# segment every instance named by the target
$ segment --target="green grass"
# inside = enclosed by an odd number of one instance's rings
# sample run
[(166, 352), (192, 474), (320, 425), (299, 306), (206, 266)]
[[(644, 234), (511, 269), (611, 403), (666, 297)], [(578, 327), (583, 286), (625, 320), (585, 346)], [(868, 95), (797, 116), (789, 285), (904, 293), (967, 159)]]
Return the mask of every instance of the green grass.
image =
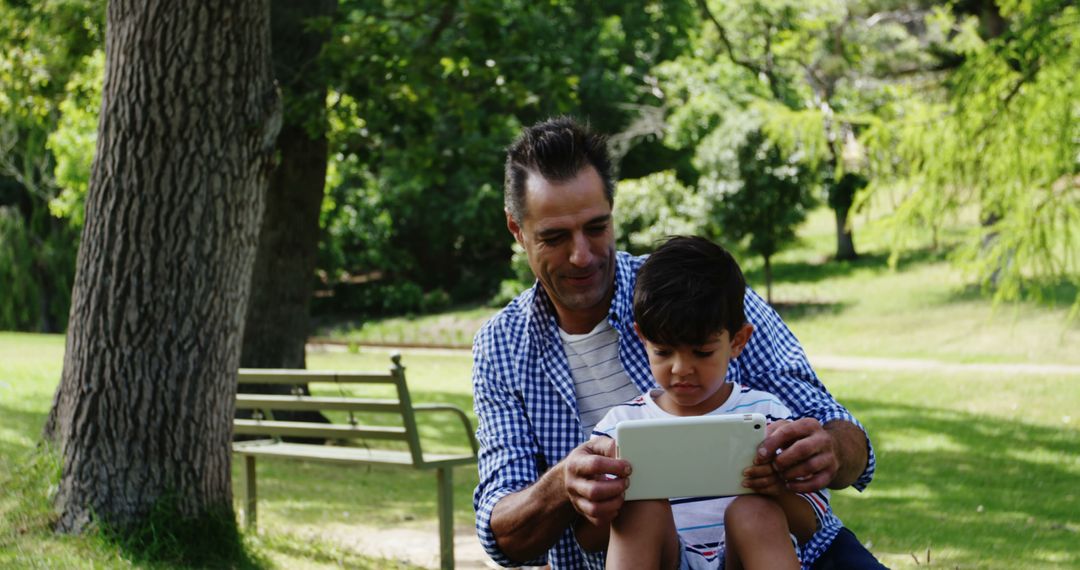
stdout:
[(494, 313), (495, 309), (484, 306), (461, 307), (438, 314), (396, 317), (373, 321), (363, 321), (352, 319), (325, 319), (317, 325), (317, 336), (324, 337), (334, 341), (382, 344), (411, 344), (436, 345), (457, 347), (470, 346), (475, 331)]
[[(1076, 284), (1062, 286), (1074, 292), (1060, 295), (1057, 302), (1039, 303), (1032, 301), (996, 305), (972, 287), (968, 278), (949, 263), (944, 253), (920, 250), (902, 257), (896, 269), (889, 269), (887, 237), (872, 225), (856, 224), (855, 236), (862, 258), (852, 262), (829, 262), (835, 237), (830, 212), (817, 210), (800, 230), (801, 244), (777, 256), (774, 265), (775, 284), (774, 297), (784, 317), (809, 354), (929, 359), (951, 362), (1080, 364), (1080, 320), (1068, 320), (1068, 313), (1075, 294)], [(760, 292), (765, 292), (758, 259), (742, 259), (749, 281)]]
[[(58, 475), (58, 467), (50, 456), (37, 451), (41, 433), (62, 368), (64, 345), (62, 336), (0, 333), (0, 488), (5, 489), (0, 495), (0, 568), (174, 568), (178, 566), (140, 561), (139, 557), (98, 535), (62, 536), (50, 532), (51, 510), (47, 497)], [(353, 520), (367, 523), (396, 521), (392, 516), (372, 517), (365, 510), (377, 496), (382, 506), (390, 503), (385, 487), (393, 487), (403, 504), (399, 519), (434, 520), (435, 509), (410, 504), (407, 493), (435, 496), (433, 475), (429, 493), (420, 477), (413, 477), (411, 487), (399, 486), (401, 472), (374, 475), (384, 484), (384, 490), (372, 485), (371, 478), (347, 469), (310, 469), (303, 463), (266, 461), (260, 468), (260, 534), (243, 537), (245, 546), (253, 556), (250, 565), (274, 568), (311, 568), (410, 569), (409, 564), (364, 556), (311, 533), (295, 534), (302, 524), (318, 525), (341, 515), (351, 508), (355, 513)], [(470, 491), (464, 486), (476, 484), (472, 474), (471, 483), (463, 479), (456, 488), (455, 500), (467, 509), (470, 502), (462, 498)], [(289, 502), (304, 501), (298, 520), (288, 520)], [(386, 355), (370, 355), (359, 367), (378, 361), (381, 369), (389, 363)], [(315, 477), (329, 482), (313, 486), (306, 483)], [(429, 385), (438, 386), (437, 378), (429, 376)], [(240, 479), (234, 476), (236, 488), (241, 494)], [(332, 367), (334, 358), (330, 356), (324, 366)], [(337, 510), (330, 509), (336, 503), (345, 507)], [(284, 521), (275, 527), (274, 520)]]
[[(1075, 376), (857, 372), (822, 369), (832, 391), (869, 427), (878, 455), (878, 475), (866, 493), (847, 490), (834, 494), (838, 514), (892, 568), (924, 566), (928, 550), (933, 566), (950, 568), (1080, 568), (1080, 421), (1072, 412), (1080, 406)], [(246, 539), (253, 550), (276, 567), (395, 567), (392, 562), (365, 558), (332, 540), (354, 524), (433, 528), (436, 517), (434, 475), (389, 469), (361, 469), (287, 461), (261, 461), (259, 466), (261, 534)], [(8, 481), (13, 469), (35, 445), (59, 373), (62, 350), (60, 337), (0, 335), (0, 364), (5, 384), (0, 389), (0, 438), (1, 480)], [(45, 528), (20, 526), (13, 503), (20, 499), (5, 493), (0, 500), (0, 567), (38, 567), (97, 566), (116, 569), (133, 565), (107, 546), (89, 539), (53, 536)], [(470, 410), (469, 354), (404, 350), (404, 360), (415, 400), (451, 402)], [(313, 353), (308, 356), (311, 368), (376, 369), (388, 366), (387, 350), (362, 348), (357, 352)], [(458, 526), (472, 524), (471, 492), (477, 481), (474, 469), (455, 469), (455, 515)], [(425, 440), (450, 449), (459, 443), (461, 428), (450, 420), (426, 423)], [(235, 487), (242, 494), (239, 466), (233, 470)]]
[[(931, 565), (946, 568), (1080, 568), (1080, 421), (1077, 377), (963, 372), (860, 372), (818, 369), (833, 393), (869, 427), (878, 455), (878, 474), (867, 493), (846, 490), (835, 494), (836, 511), (889, 566), (900, 568)], [(828, 262), (834, 233), (828, 211), (817, 211), (801, 229), (802, 243), (774, 259), (776, 305), (811, 356), (827, 355), (925, 359), (947, 362), (1080, 364), (1080, 323), (1066, 318), (1078, 284), (1062, 283), (1057, 301), (993, 306), (939, 253), (926, 249), (904, 256), (895, 270), (888, 267), (886, 237), (857, 219), (856, 241), (863, 258), (853, 262)], [(358, 524), (435, 528), (435, 476), (424, 472), (266, 460), (259, 463), (260, 533), (244, 541), (266, 565), (283, 568), (406, 568), (395, 562), (366, 558), (339, 542)], [(26, 475), (62, 368), (63, 337), (0, 333), (0, 487), (0, 567), (139, 567), (113, 546), (92, 538), (55, 536), (47, 530), (49, 477)], [(474, 307), (443, 314), (363, 323), (340, 321), (318, 331), (348, 345), (348, 351), (309, 353), (308, 368), (385, 369), (389, 353), (361, 343), (465, 345), (494, 308)], [(470, 355), (403, 349), (406, 373), (416, 401), (453, 403), (471, 413)], [(422, 417), (421, 434), (430, 450), (462, 449), (461, 426), (450, 416)], [(476, 482), (475, 469), (457, 468), (454, 475), (455, 522), (462, 527), (472, 523), (471, 494)], [(759, 259), (740, 259), (753, 286), (764, 293)], [(234, 467), (234, 486), (241, 495), (241, 469)]]

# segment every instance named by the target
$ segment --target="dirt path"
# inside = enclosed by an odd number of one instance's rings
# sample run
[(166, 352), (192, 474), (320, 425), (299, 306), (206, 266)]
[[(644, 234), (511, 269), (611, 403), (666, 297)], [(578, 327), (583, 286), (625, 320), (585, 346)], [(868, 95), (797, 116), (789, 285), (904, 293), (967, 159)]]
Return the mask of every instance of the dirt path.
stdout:
[[(333, 523), (314, 527), (297, 528), (298, 534), (332, 544), (368, 556), (405, 562), (423, 568), (439, 569), (439, 547), (437, 523), (425, 525), (419, 524), (405, 527), (383, 528), (358, 524)], [(455, 568), (462, 570), (496, 569), (500, 567), (488, 559), (478, 541), (474, 526), (457, 526), (455, 530)]]
[(811, 363), (815, 369), (866, 371), (901, 371), (959, 373), (977, 373), (1026, 374), (1051, 375), (1080, 375), (1080, 365), (1058, 364), (1051, 363), (1041, 364), (1017, 363), (950, 363), (932, 360), (869, 357), (852, 357), (824, 355), (810, 357)]

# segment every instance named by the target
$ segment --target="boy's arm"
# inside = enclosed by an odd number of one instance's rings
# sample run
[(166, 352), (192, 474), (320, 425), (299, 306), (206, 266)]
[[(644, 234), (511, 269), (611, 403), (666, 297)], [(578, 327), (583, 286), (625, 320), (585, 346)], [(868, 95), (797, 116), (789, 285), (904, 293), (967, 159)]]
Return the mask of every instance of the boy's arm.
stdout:
[[(795, 536), (800, 544), (806, 544), (817, 530), (818, 522), (817, 517), (806, 499), (799, 496), (794, 492), (787, 488), (784, 481), (771, 464), (753, 466), (746, 473), (756, 473), (756, 485), (754, 489), (756, 493), (772, 497), (783, 510), (787, 519), (790, 532)], [(766, 429), (767, 436), (793, 423), (789, 418), (770, 422)], [(784, 417), (790, 413), (785, 409), (774, 409), (775, 416)]]
[(574, 530), (576, 538), (579, 544), (585, 551), (592, 552), (598, 552), (606, 549), (608, 544), (610, 529), (610, 522), (599, 525), (595, 524), (584, 518), (580, 518), (574, 525)]

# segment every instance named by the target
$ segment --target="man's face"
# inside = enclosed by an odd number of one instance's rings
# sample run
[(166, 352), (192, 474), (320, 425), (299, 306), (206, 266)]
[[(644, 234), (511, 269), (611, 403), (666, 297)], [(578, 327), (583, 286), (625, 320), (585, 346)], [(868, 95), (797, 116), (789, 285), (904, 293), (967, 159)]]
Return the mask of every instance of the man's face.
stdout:
[(571, 333), (589, 332), (607, 314), (614, 286), (614, 237), (610, 205), (605, 197), (603, 183), (593, 166), (586, 166), (571, 180), (553, 184), (536, 173), (531, 173), (526, 182), (524, 218), (519, 226), (507, 213), (508, 228), (525, 250), (532, 271), (542, 285), (554, 304), (562, 328)]

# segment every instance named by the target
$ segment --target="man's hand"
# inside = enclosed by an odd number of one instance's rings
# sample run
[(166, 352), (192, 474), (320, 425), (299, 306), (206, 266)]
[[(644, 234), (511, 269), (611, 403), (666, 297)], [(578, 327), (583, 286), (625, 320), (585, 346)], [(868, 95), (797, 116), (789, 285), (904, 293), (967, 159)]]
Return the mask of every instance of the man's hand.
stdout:
[[(755, 493), (776, 497), (785, 489), (785, 482), (777, 471), (774, 462), (757, 462), (743, 472), (744, 477), (743, 486), (752, 489)], [(788, 420), (780, 420), (769, 424), (766, 428), (766, 439), (783, 425), (793, 423)], [(759, 454), (756, 459), (761, 458)]]
[[(616, 443), (606, 437), (586, 442), (573, 450), (562, 463), (564, 473), (563, 477), (567, 495), (574, 509), (594, 525), (604, 526), (616, 517), (624, 501), (624, 493), (628, 485), (630, 466), (627, 461), (616, 459)], [(612, 479), (608, 474), (617, 476)]]
[(790, 491), (807, 493), (819, 490), (831, 485), (839, 470), (841, 463), (833, 436), (814, 418), (803, 418), (793, 422), (777, 422), (769, 426), (766, 438), (759, 447), (754, 466), (746, 470), (746, 486), (762, 493), (776, 481), (768, 476), (766, 469), (774, 472)]

